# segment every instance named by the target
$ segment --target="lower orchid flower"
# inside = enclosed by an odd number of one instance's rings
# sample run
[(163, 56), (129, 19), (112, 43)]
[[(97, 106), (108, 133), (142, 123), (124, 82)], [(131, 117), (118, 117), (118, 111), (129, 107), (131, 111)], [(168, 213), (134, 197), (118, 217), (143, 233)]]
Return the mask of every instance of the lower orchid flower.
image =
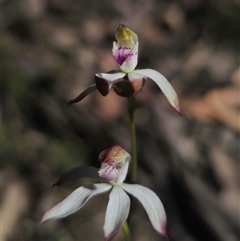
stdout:
[(169, 102), (180, 115), (180, 110), (179, 101), (176, 93), (171, 85), (168, 81), (163, 75), (156, 71), (152, 69), (147, 69), (135, 70), (138, 60), (138, 36), (125, 25), (120, 24), (117, 31), (115, 35), (117, 42), (113, 41), (113, 46), (112, 53), (114, 58), (117, 62), (119, 64), (120, 70), (113, 70), (106, 73), (101, 73), (95, 74), (95, 83), (89, 87), (84, 91), (77, 97), (69, 102), (69, 105), (80, 101), (84, 98), (89, 94), (97, 89), (104, 97), (108, 94), (111, 87), (113, 87), (114, 91), (119, 95), (124, 97), (128, 97), (135, 96), (140, 92), (143, 87), (145, 82), (148, 78), (153, 80), (157, 84), (164, 94)]
[(45, 222), (52, 219), (56, 219), (65, 217), (81, 209), (87, 202), (91, 198), (96, 195), (110, 191), (109, 200), (106, 211), (104, 227), (103, 226), (104, 232), (105, 240), (109, 241), (113, 239), (122, 228), (128, 217), (130, 208), (130, 199), (128, 195), (129, 194), (137, 198), (145, 209), (152, 225), (155, 230), (159, 233), (166, 236), (166, 216), (163, 205), (157, 195), (150, 189), (140, 185), (123, 183), (127, 175), (130, 159), (130, 155), (121, 146), (117, 145), (105, 150), (98, 156), (102, 164), (99, 171), (92, 167), (86, 167), (74, 169), (71, 171), (63, 175), (55, 185), (59, 185), (71, 179), (84, 176), (86, 177), (102, 179), (106, 183), (100, 183), (89, 186), (83, 186), (77, 189), (61, 202), (45, 213), (42, 219), (41, 223)]

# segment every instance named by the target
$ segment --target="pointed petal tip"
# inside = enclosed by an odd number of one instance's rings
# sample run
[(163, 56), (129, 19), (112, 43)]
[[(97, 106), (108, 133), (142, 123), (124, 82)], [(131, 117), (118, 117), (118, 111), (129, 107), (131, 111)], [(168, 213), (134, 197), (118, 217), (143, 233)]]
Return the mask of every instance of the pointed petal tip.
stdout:
[(172, 102), (174, 103), (170, 103), (170, 105), (173, 109), (173, 110), (177, 112), (178, 115), (182, 117), (182, 114), (180, 106), (178, 102), (178, 98), (175, 102), (176, 103)]
[(167, 232), (167, 228), (166, 230), (167, 223), (166, 222), (162, 224), (163, 225), (158, 228), (155, 227), (154, 229), (161, 235), (164, 236), (168, 241), (169, 239)]
[(113, 240), (114, 237), (119, 233), (121, 229), (120, 228), (117, 232), (110, 236), (106, 236), (105, 234), (105, 241), (109, 241)]
[(174, 106), (174, 108), (179, 115), (179, 116), (183, 117), (182, 113), (181, 112), (180, 106), (179, 106), (175, 108)]
[(39, 224), (40, 225), (42, 225), (44, 222), (42, 219)]
[(39, 225), (41, 225), (46, 222), (49, 220), (46, 218), (46, 214), (48, 213), (45, 213), (40, 222)]
[(39, 225), (41, 225), (49, 221), (55, 219), (59, 219), (55, 217), (56, 218), (52, 217), (51, 216), (51, 209), (47, 211), (46, 211), (42, 217), (41, 221), (40, 221)]
[(72, 99), (71, 101), (68, 101), (70, 102), (66, 105), (68, 106), (72, 105), (74, 102)]
[(177, 113), (182, 117), (181, 109), (180, 106), (178, 97), (176, 95), (176, 97), (173, 101), (172, 103), (170, 102), (172, 106)]
[(166, 222), (165, 222), (162, 227), (162, 229), (160, 233), (164, 236), (169, 240), (167, 232), (167, 230), (166, 226), (167, 226)]

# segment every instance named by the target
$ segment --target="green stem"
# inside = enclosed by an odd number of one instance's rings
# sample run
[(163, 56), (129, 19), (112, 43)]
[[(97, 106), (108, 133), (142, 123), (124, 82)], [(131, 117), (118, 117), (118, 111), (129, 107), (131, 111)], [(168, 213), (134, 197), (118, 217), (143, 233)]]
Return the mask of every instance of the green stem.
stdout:
[(130, 241), (130, 231), (127, 221), (126, 221), (123, 226), (122, 229), (125, 239), (125, 241)]
[[(135, 100), (134, 97), (130, 97), (129, 99), (128, 97), (128, 103), (129, 121), (130, 125), (131, 143), (131, 151), (132, 149), (131, 156), (131, 177), (130, 182), (132, 183), (136, 183), (137, 175), (137, 157), (136, 138), (135, 128), (134, 115), (134, 104)], [(130, 230), (128, 224), (128, 222), (130, 222), (131, 211), (130, 211), (128, 219), (124, 224), (122, 228), (123, 233), (126, 241), (130, 241)]]
[(128, 97), (128, 105), (129, 117), (130, 125), (131, 143), (131, 147), (132, 151), (131, 162), (132, 167), (131, 170), (131, 183), (136, 183), (137, 177), (137, 155), (136, 138), (135, 126), (134, 117), (134, 107), (135, 99), (134, 97), (130, 97), (129, 99)]

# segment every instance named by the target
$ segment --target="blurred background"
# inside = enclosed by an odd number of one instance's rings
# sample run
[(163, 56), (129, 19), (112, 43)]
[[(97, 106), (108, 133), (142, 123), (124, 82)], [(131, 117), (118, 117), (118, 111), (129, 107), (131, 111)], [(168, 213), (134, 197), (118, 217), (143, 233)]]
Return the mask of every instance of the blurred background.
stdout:
[[(119, 23), (125, 24), (138, 34), (140, 46), (138, 68), (152, 68), (162, 73), (171, 82), (179, 96), (183, 117), (174, 112), (159, 89), (152, 81), (148, 81), (136, 98), (136, 125), (139, 163), (138, 172), (138, 183), (154, 190), (160, 197), (165, 207), (168, 218), (167, 230), (171, 241), (237, 241), (239, 237), (239, 129), (240, 106), (239, 91), (240, 82), (239, 55), (239, 16), (240, 4), (238, 0), (179, 0), (128, 0), (115, 1), (103, 0), (99, 1), (81, 0), (1, 0), (2, 22), (1, 60), (2, 118), (1, 144), (2, 148), (1, 177), (1, 241), (67, 241), (84, 240), (95, 241), (104, 240), (102, 228), (108, 198), (108, 194), (95, 197), (81, 210), (75, 214), (64, 219), (49, 222), (38, 226), (43, 214), (79, 186), (90, 182), (90, 180), (79, 180), (67, 183), (60, 187), (52, 188), (52, 184), (67, 170), (80, 165), (92, 165), (99, 167), (98, 155), (103, 150), (118, 143), (130, 152), (130, 146), (127, 105), (126, 99), (118, 96), (112, 91), (107, 97), (103, 97), (96, 91), (77, 104), (67, 106), (68, 102), (79, 94), (94, 82), (94, 74), (119, 68), (111, 54), (112, 43)], [(133, 213), (130, 227), (133, 241), (166, 240), (154, 231), (143, 208), (136, 200), (133, 204)], [(124, 240), (121, 232), (114, 240), (119, 241)]]

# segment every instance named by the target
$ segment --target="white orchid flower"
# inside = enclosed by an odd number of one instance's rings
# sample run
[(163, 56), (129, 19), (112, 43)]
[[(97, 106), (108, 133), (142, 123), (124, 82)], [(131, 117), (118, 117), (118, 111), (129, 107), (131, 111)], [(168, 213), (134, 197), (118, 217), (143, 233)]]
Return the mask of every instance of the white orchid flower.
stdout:
[[(130, 156), (121, 146), (117, 145), (105, 150), (99, 155), (99, 158), (102, 163), (101, 167), (98, 173), (100, 179), (105, 180), (105, 183), (94, 184), (91, 186), (83, 186), (77, 189), (61, 202), (45, 213), (42, 219), (41, 223), (45, 222), (52, 219), (57, 219), (65, 217), (81, 209), (87, 202), (91, 198), (96, 195), (110, 191), (109, 200), (106, 211), (104, 227), (103, 226), (104, 232), (105, 240), (109, 241), (113, 239), (122, 228), (129, 215), (130, 205), (130, 199), (128, 193), (138, 199), (145, 209), (154, 229), (159, 233), (166, 236), (166, 216), (163, 205), (157, 195), (150, 189), (140, 185), (123, 183), (127, 174), (130, 160)], [(80, 174), (81, 178), (84, 175), (90, 177), (97, 177), (94, 173), (94, 168), (90, 167), (89, 172), (85, 166), (83, 172), (86, 174)], [(72, 173), (68, 172), (64, 177), (60, 178), (60, 182), (66, 182), (62, 179), (72, 179), (76, 178), (76, 168)], [(60, 183), (55, 184), (60, 186)]]
[(75, 103), (80, 101), (90, 93), (97, 89), (103, 96), (107, 95), (112, 86), (115, 92), (121, 96), (128, 97), (132, 96), (136, 96), (142, 88), (145, 82), (148, 78), (153, 80), (159, 87), (170, 103), (176, 111), (180, 114), (180, 107), (178, 98), (176, 93), (171, 85), (168, 81), (163, 75), (156, 71), (152, 69), (140, 69), (142, 70), (135, 69), (137, 65), (138, 61), (138, 36), (125, 25), (120, 24), (117, 31), (115, 35), (117, 41), (113, 41), (113, 46), (112, 53), (114, 58), (117, 62), (119, 64), (120, 70), (114, 70), (107, 73), (101, 73), (95, 74), (95, 84), (92, 85), (73, 100), (68, 103), (70, 104)]

